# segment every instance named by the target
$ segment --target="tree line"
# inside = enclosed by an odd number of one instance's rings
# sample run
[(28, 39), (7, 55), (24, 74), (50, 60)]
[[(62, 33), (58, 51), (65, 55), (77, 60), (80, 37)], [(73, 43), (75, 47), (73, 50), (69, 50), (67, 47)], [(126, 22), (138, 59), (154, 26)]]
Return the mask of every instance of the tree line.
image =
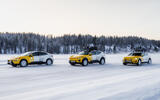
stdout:
[(144, 48), (149, 52), (156, 52), (160, 51), (160, 41), (156, 40), (150, 40), (145, 38), (132, 36), (125, 37), (109, 36), (98, 36), (100, 37), (89, 35), (84, 35), (78, 34), (80, 35), (71, 34), (73, 35), (67, 34), (66, 34), (62, 36), (58, 36), (56, 37), (52, 35), (43, 35), (32, 33), (11, 33), (8, 32), (4, 33), (0, 33), (0, 54), (4, 54), (23, 53), (29, 51), (46, 51), (50, 53), (59, 54), (63, 54), (76, 53), (84, 49), (85, 47), (90, 46), (95, 46), (100, 50), (104, 51), (106, 53), (112, 53), (125, 52), (129, 52), (133, 51), (136, 47), (140, 47)]

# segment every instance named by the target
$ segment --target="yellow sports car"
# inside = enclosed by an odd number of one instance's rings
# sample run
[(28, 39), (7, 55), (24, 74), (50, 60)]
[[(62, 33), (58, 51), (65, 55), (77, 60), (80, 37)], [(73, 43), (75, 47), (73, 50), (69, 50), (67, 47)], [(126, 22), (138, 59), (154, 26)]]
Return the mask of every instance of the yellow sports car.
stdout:
[(87, 51), (83, 51), (81, 52), (77, 55), (72, 55), (69, 59), (69, 63), (72, 65), (78, 64), (82, 64), (82, 66), (87, 66), (89, 62), (90, 63), (98, 63), (103, 65), (104, 63), (105, 65), (105, 54), (102, 52), (98, 50), (94, 50), (89, 52), (90, 51), (85, 50)]
[(45, 52), (39, 51), (34, 51), (30, 52), (27, 52), (15, 58), (13, 58), (9, 60), (8, 59), (8, 64), (9, 64), (15, 67), (18, 65), (21, 65), (19, 66), (24, 67), (28, 65), (29, 64), (44, 64), (44, 63), (48, 65), (51, 65), (53, 62), (53, 56), (50, 54)]
[(131, 64), (137, 64), (135, 65), (139, 66), (143, 63), (146, 63), (151, 64), (152, 62), (151, 58), (149, 58), (151, 57), (147, 55), (149, 54), (142, 52), (133, 52), (135, 53), (131, 53), (126, 57), (124, 57), (123, 62), (124, 65)]

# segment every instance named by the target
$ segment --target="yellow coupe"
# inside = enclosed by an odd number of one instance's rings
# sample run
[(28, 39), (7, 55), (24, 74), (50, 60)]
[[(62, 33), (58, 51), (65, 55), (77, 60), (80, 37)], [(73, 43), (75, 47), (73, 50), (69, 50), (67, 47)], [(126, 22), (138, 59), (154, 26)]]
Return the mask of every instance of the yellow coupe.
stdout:
[(85, 51), (80, 52), (78, 55), (73, 55), (69, 58), (69, 62), (71, 65), (80, 64), (83, 66), (87, 66), (89, 62), (90, 63), (98, 63), (102, 65), (105, 64), (105, 54), (102, 52), (98, 50), (88, 51), (87, 50)]
[(151, 57), (147, 55), (149, 54), (142, 52), (133, 52), (135, 53), (131, 53), (126, 57), (124, 57), (123, 62), (124, 65), (131, 64), (137, 64), (135, 65), (139, 66), (143, 63), (146, 63), (151, 64), (152, 62), (151, 58), (149, 58)]
[(8, 64), (9, 64), (15, 67), (18, 65), (21, 65), (19, 66), (24, 67), (28, 65), (29, 64), (45, 64), (49, 65), (53, 64), (53, 56), (50, 54), (46, 52), (38, 51), (30, 51), (32, 52), (27, 52), (15, 58), (10, 59), (8, 60)]

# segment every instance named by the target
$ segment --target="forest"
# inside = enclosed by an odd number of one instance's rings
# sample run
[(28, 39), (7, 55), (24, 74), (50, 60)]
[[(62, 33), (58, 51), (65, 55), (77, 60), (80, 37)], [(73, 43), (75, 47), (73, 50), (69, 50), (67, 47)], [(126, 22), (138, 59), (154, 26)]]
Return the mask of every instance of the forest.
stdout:
[(55, 54), (66, 54), (77, 53), (84, 49), (86, 47), (91, 46), (95, 46), (100, 50), (106, 53), (113, 53), (130, 52), (134, 50), (135, 48), (139, 47), (144, 48), (149, 52), (159, 52), (160, 50), (160, 41), (156, 40), (152, 40), (140, 37), (132, 36), (125, 37), (109, 36), (99, 36), (85, 35), (77, 34), (79, 35), (71, 34), (66, 34), (62, 36), (44, 35), (37, 34), (33, 33), (19, 33), (1, 32), (0, 35), (0, 54), (15, 54), (23, 53), (29, 51), (44, 51)]

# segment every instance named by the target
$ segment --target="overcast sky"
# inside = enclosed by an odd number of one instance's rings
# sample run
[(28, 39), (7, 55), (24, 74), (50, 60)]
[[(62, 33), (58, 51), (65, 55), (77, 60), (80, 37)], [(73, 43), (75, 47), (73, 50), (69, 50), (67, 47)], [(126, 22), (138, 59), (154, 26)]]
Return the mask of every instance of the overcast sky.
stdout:
[(0, 32), (33, 32), (43, 34), (49, 34), (60, 35), (68, 33), (74, 33), (78, 34), (80, 33), (85, 34), (87, 33), (95, 35), (114, 35), (121, 36), (134, 35), (141, 36), (153, 39), (160, 39), (160, 0), (0, 0)]

